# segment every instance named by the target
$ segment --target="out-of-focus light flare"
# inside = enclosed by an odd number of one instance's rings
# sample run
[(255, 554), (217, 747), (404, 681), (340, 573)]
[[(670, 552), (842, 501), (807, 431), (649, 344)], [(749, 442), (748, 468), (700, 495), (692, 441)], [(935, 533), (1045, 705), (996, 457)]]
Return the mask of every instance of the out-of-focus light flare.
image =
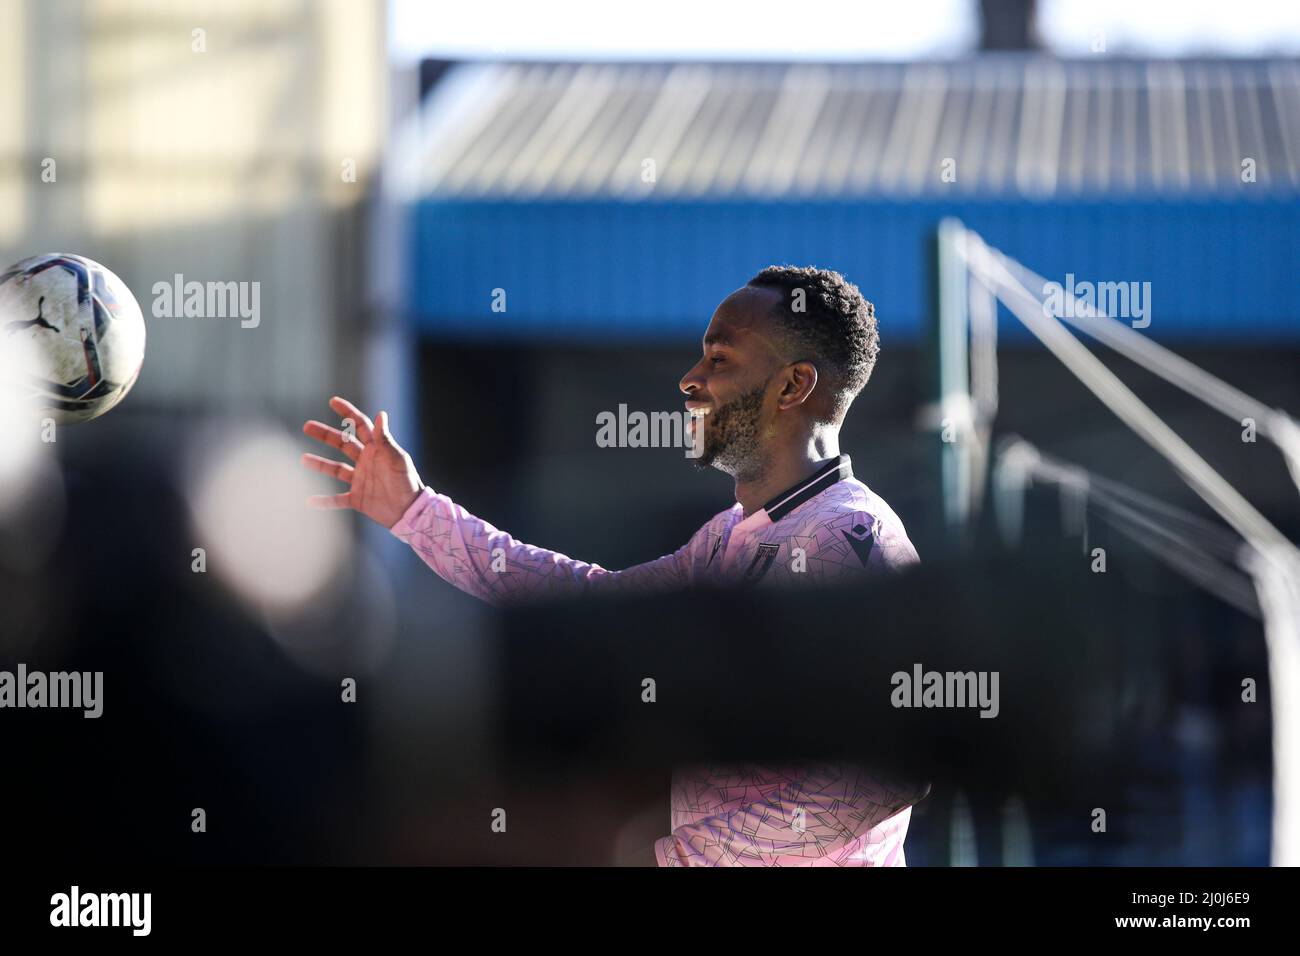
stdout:
[[(62, 465), (48, 446), (41, 446), (47, 449), (32, 456), (20, 474), (11, 474), (7, 468), (0, 476), (0, 573), (9, 570), (35, 572), (47, 563), (61, 539), (67, 505)], [(16, 434), (0, 414), (0, 433), (11, 437)]]
[[(61, 508), (62, 485), (59, 465), (55, 452), (60, 428), (42, 414), (27, 386), (35, 362), (30, 343), (21, 336), (8, 336), (0, 348), (0, 435), (4, 436), (5, 446), (0, 456), (0, 524), (8, 524), (30, 509), (37, 497), (47, 504), (52, 494), (57, 493)], [(57, 527), (48, 537), (57, 539)]]
[(348, 560), (349, 538), (346, 523), (307, 508), (304, 499), (320, 490), (299, 464), (301, 451), (294, 439), (277, 429), (262, 424), (200, 432), (187, 459), (186, 482), (194, 525), (193, 548), (203, 548), (207, 572), (219, 576), (245, 604), (272, 617), (291, 617), (303, 611), (335, 581)]

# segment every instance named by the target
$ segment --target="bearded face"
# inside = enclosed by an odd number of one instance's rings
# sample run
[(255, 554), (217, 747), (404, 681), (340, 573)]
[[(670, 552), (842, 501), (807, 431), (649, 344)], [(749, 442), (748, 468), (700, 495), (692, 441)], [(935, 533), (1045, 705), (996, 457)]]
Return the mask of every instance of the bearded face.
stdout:
[(761, 385), (726, 403), (715, 406), (709, 415), (695, 425), (704, 429), (702, 453), (694, 460), (698, 468), (714, 467), (736, 477), (748, 477), (760, 468), (760, 423), (765, 387)]

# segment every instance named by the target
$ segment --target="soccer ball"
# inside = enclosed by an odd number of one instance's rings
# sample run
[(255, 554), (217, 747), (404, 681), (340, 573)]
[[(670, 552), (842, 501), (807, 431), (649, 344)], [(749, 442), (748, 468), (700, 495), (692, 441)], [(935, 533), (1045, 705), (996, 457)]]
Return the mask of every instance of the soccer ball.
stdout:
[(0, 272), (0, 376), (8, 396), (15, 394), (60, 422), (78, 422), (95, 418), (117, 405), (133, 387), (143, 363), (146, 332), (141, 309), (130, 291), (116, 275), (95, 261), (73, 254), (48, 254), (25, 259)]

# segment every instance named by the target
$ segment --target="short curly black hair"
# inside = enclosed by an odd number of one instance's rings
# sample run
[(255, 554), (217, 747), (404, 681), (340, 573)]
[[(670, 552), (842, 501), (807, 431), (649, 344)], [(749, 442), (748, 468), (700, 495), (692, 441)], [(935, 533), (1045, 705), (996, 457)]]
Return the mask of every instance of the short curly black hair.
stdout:
[(769, 266), (750, 279), (748, 285), (780, 291), (782, 301), (773, 314), (786, 336), (791, 349), (802, 354), (796, 357), (812, 361), (822, 376), (829, 374), (835, 395), (834, 414), (838, 420), (869, 379), (879, 352), (879, 336), (873, 304), (864, 298), (857, 286), (835, 271), (813, 267)]

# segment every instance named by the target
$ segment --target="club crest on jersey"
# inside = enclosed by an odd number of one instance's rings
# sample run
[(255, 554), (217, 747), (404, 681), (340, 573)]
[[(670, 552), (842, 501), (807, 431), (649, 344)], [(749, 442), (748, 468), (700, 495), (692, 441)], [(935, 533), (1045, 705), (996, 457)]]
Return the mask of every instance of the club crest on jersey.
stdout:
[(841, 533), (859, 559), (863, 567), (867, 566), (868, 561), (875, 545), (876, 537), (876, 520), (870, 515), (862, 511), (854, 515), (853, 522), (848, 529), (841, 529)]
[(744, 585), (750, 585), (755, 584), (763, 578), (774, 562), (781, 546), (777, 543), (763, 543), (758, 545), (755, 555), (740, 581)]

